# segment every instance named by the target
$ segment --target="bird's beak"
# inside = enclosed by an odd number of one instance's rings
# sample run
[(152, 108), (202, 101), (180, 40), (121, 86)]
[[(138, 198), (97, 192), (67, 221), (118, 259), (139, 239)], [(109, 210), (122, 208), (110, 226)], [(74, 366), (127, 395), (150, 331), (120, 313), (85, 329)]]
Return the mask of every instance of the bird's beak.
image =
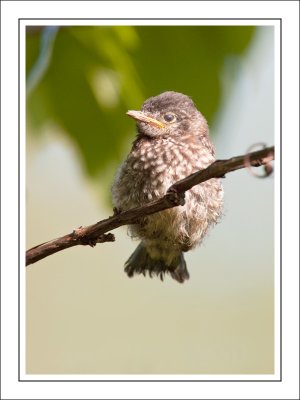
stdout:
[(129, 110), (126, 114), (136, 120), (140, 122), (144, 122), (152, 125), (159, 128), (164, 128), (165, 125), (159, 121), (149, 116), (148, 116), (141, 111), (139, 111)]

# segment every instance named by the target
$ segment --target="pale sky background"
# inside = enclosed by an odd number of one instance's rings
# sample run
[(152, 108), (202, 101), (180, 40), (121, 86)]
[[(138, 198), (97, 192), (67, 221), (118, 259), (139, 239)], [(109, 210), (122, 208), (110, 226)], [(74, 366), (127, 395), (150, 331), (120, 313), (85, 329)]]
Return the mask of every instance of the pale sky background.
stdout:
[[(254, 178), (245, 169), (228, 175), (223, 181), (225, 193), (225, 207), (223, 220), (210, 233), (202, 246), (185, 255), (191, 278), (183, 286), (167, 277), (163, 283), (158, 279), (139, 277), (130, 280), (123, 272), (123, 265), (137, 244), (126, 235), (126, 226), (115, 230), (116, 242), (97, 245), (94, 249), (79, 247), (60, 252), (28, 267), (26, 274), (27, 301), (26, 306), (26, 373), (38, 374), (272, 374), (274, 370), (274, 178), (262, 179)], [(81, 225), (89, 225), (113, 213), (106, 202), (108, 187), (106, 181), (87, 182), (76, 149), (57, 128), (50, 128), (39, 138), (27, 135), (27, 175), (26, 179), (27, 223), (27, 248), (62, 235)], [(222, 80), (228, 91), (224, 94), (222, 110), (213, 129), (218, 158), (227, 158), (245, 153), (250, 145), (259, 142), (274, 145), (274, 40), (272, 28), (261, 28), (236, 74), (235, 80), (229, 84), (225, 71)]]

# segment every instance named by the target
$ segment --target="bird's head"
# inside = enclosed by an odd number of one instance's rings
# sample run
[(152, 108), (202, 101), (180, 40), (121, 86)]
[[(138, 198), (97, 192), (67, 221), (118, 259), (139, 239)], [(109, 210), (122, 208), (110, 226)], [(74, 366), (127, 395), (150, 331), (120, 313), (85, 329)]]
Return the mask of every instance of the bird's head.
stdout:
[(154, 97), (149, 98), (144, 102), (140, 111), (135, 111), (131, 110), (127, 112), (127, 115), (135, 119), (137, 123), (138, 132), (139, 136), (146, 136), (151, 138), (166, 137), (180, 137), (190, 135), (202, 137), (208, 135), (208, 128), (206, 120), (196, 108), (192, 100), (187, 96), (183, 94), (171, 91), (168, 91)]

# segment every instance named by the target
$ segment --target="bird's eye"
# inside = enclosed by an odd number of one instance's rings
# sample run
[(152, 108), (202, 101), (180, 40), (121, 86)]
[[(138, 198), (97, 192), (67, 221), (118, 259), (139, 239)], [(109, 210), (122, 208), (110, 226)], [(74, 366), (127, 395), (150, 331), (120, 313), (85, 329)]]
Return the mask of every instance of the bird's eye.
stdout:
[(176, 115), (172, 113), (168, 113), (163, 116), (165, 117), (163, 117), (166, 122), (170, 123), (175, 121), (176, 119)]

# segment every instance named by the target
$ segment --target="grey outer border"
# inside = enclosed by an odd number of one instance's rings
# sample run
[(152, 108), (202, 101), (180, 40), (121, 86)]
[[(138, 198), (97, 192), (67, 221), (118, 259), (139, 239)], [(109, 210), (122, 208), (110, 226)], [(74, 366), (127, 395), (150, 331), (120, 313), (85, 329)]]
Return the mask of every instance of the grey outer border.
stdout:
[[(19, 18), (18, 21), (18, 258), (19, 262), (18, 269), (18, 382), (282, 382), (282, 228), (282, 167), (282, 18)], [(115, 20), (124, 21), (128, 20), (132, 21), (149, 20), (171, 20), (175, 21), (180, 20), (198, 21), (207, 20), (247, 20), (251, 21), (256, 20), (280, 21), (280, 166), (279, 164), (280, 172), (280, 362), (280, 378), (273, 380), (247, 380), (243, 379), (239, 380), (217, 380), (175, 380), (154, 380), (150, 379), (144, 380), (134, 380), (130, 379), (126, 380), (103, 380), (99, 379), (91, 380), (74, 380), (70, 379), (62, 380), (59, 379), (55, 380), (22, 380), (20, 377), (21, 373), (20, 368), (20, 296), (20, 236), (20, 21), (31, 21), (33, 20), (51, 20), (55, 21), (66, 20), (99, 20)], [(55, 2), (60, 0), (51, 0)]]

